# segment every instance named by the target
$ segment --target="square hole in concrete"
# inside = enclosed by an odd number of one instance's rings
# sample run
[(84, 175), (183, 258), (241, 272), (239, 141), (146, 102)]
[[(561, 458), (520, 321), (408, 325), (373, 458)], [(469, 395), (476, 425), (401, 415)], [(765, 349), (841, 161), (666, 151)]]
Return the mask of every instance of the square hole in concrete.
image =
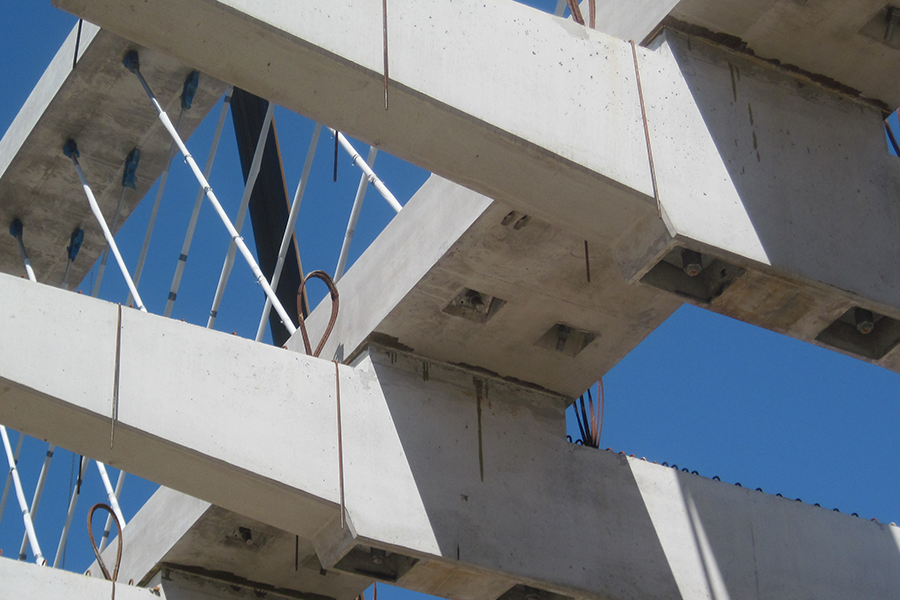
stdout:
[(719, 296), (747, 270), (730, 264), (720, 259), (681, 247), (676, 247), (640, 279), (643, 283), (706, 305)]
[(442, 311), (448, 314), (464, 318), (480, 324), (486, 323), (505, 305), (506, 301), (488, 294), (464, 287)]
[(549, 329), (535, 344), (536, 346), (561, 352), (572, 357), (576, 356), (593, 341), (598, 337), (596, 334), (560, 323), (558, 323)]
[(816, 340), (824, 344), (855, 354), (868, 358), (877, 360), (883, 357), (900, 343), (900, 321), (872, 312), (860, 307), (853, 307), (846, 312), (817, 336)]
[(357, 545), (346, 554), (334, 567), (335, 569), (373, 578), (390, 583), (395, 582), (418, 562), (418, 559), (399, 554), (361, 545)]

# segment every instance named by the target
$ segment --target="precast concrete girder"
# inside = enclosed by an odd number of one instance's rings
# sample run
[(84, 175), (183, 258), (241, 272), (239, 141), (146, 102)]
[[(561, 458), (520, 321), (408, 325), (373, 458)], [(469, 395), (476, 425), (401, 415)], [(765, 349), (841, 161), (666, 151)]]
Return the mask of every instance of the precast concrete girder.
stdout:
[[(510, 599), (532, 587), (538, 595), (604, 599), (730, 597), (883, 598), (900, 586), (900, 536), (897, 529), (610, 453), (565, 443), (565, 398), (412, 355), (373, 346), (351, 368), (128, 309), (102, 302), (3, 275), (0, 279), (0, 323), (10, 343), (0, 344), (0, 422), (135, 473), (311, 541), (323, 566), (458, 600)], [(337, 429), (337, 376), (340, 385), (341, 429)], [(338, 434), (343, 443), (343, 460), (338, 462)], [(342, 525), (339, 507), (342, 494), (346, 508)]]
[[(37, 598), (65, 598), (69, 600), (95, 600), (110, 596), (112, 583), (104, 580), (66, 571), (0, 557), (0, 600), (17, 600)], [(121, 600), (157, 600), (160, 596), (149, 589), (136, 587), (117, 582), (114, 595)]]
[[(392, 0), (389, 27), (391, 105), (383, 110), (380, 3), (327, 6), (281, 0), (259, 3), (242, 0), (168, 0), (150, 3), (133, 0), (56, 0), (56, 4), (140, 43), (172, 55), (208, 73), (351, 134), (603, 249), (629, 282), (643, 282), (728, 315), (896, 369), (900, 367), (900, 274), (890, 259), (900, 251), (897, 160), (886, 153), (879, 107), (819, 85), (814, 80), (700, 38), (668, 31), (645, 49), (512, 2)], [(705, 273), (696, 279), (679, 275), (683, 249), (702, 253)], [(856, 334), (855, 309), (874, 313), (875, 335)], [(660, 215), (658, 219), (645, 133), (653, 152)], [(637, 74), (641, 73), (643, 97), (638, 93)]]

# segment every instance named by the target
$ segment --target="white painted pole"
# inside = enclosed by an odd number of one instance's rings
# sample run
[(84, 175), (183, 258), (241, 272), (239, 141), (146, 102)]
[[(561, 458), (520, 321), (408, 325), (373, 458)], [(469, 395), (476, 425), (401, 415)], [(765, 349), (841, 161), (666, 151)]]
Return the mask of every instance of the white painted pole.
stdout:
[[(9, 440), (6, 427), (0, 425), (0, 434), (10, 468), (16, 494), (22, 514), (27, 537), (36, 562), (39, 566), (45, 562), (36, 536), (27, 503), (22, 486)], [(25, 434), (20, 433), (20, 436)]]
[(332, 133), (336, 135), (341, 145), (350, 156), (356, 165), (365, 173), (368, 178), (369, 182), (373, 184), (379, 192), (398, 214), (403, 207), (356, 151), (352, 145), (343, 134), (334, 130), (329, 128)]
[[(316, 123), (302, 172), (294, 197), (279, 252), (272, 280), (270, 284), (273, 289), (277, 289), (291, 238), (293, 234), (299, 212), (299, 208), (304, 195), (311, 167), (321, 130), (321, 124)], [(261, 317), (256, 337), (256, 341), (262, 340), (271, 309), (271, 301), (267, 298)]]
[[(104, 528), (101, 541), (99, 547), (99, 551), (102, 553), (109, 541), (111, 527), (113, 520), (112, 515), (108, 514)], [(115, 496), (117, 500), (121, 497), (121, 493), (126, 473), (124, 470), (120, 470), (114, 491)]]
[[(38, 509), (40, 504), (49, 468), (55, 449), (54, 445), (50, 443), (45, 457), (33, 497), (29, 513), (33, 524), (36, 518)], [(23, 537), (20, 547), (19, 560), (25, 560), (26, 556), (26, 549), (28, 544), (27, 533)]]
[(36, 282), (36, 277), (29, 259), (27, 255), (23, 240), (23, 226), (21, 220), (15, 219), (10, 228), (11, 234), (16, 238), (20, 252), (20, 254), (23, 260), (27, 276), (30, 281)]
[[(12, 470), (9, 470), (7, 476), (2, 496), (0, 499), (0, 519), (2, 519), (11, 483), (12, 483)], [(17, 464), (18, 462), (24, 439), (24, 434), (20, 434), (18, 438), (16, 448), (14, 454), (14, 463)]]
[[(350, 247), (367, 188), (369, 179), (364, 172), (361, 176), (357, 192), (352, 208), (346, 231), (335, 272), (334, 282), (337, 283), (340, 279), (345, 269)], [(370, 147), (366, 163), (370, 168), (373, 166), (378, 150), (374, 147)]]
[(170, 120), (140, 73), (139, 69), (135, 68), (134, 70), (158, 113), (160, 121), (176, 142), (185, 159), (204, 191), (238, 248), (250, 267), (258, 283), (272, 302), (273, 306), (283, 321), (290, 334), (294, 333), (296, 329), (265, 277), (242, 238), (231, 222), (214, 193), (209, 183), (200, 170), (193, 158), (175, 130)]
[[(139, 284), (142, 272), (158, 212), (166, 185), (172, 160), (176, 151), (176, 147), (173, 141), (170, 146), (165, 167), (159, 182), (156, 195), (140, 253), (134, 275), (134, 281), (136, 288)], [(175, 125), (176, 130), (180, 128), (182, 123), (185, 111), (182, 107)], [(130, 294), (125, 305), (130, 305), (133, 298)], [(111, 516), (107, 520), (111, 522)]]
[[(108, 243), (104, 250), (100, 265), (98, 269), (97, 277), (95, 281), (91, 296), (96, 298), (98, 296), (100, 287), (104, 274), (110, 248)], [(123, 185), (119, 201), (118, 201), (113, 220), (113, 228), (117, 227), (122, 205), (123, 205), (126, 189)]]
[(104, 486), (109, 504), (119, 521), (123, 529), (125, 528), (126, 522), (120, 508), (117, 497), (109, 479), (108, 473), (104, 464), (98, 461), (95, 461)]
[(135, 300), (137, 308), (143, 312), (147, 312), (133, 282), (112, 235), (101, 212), (93, 193), (85, 177), (78, 160), (78, 152), (73, 143), (70, 153), (72, 161), (81, 182), (92, 212), (97, 220), (110, 247), (117, 262), (128, 287)]
[(567, 5), (566, 0), (557, 0), (557, 4), (554, 12), (555, 16), (562, 17)]
[(66, 520), (61, 535), (53, 565), (54, 568), (59, 568), (65, 552), (65, 548), (74, 513), (80, 494), (81, 485), (90, 460), (86, 457), (82, 457), (81, 465), (75, 487), (73, 490), (68, 508)]
[[(252, 193), (257, 180), (274, 111), (274, 103), (269, 102), (255, 149), (235, 223), (235, 227), (237, 231), (241, 230)], [(208, 319), (207, 328), (213, 328), (216, 318), (234, 262), (236, 247), (232, 241), (229, 246), (219, 279)]]
[[(205, 191), (201, 188), (198, 192), (181, 251), (177, 264), (167, 301), (164, 316), (170, 317), (172, 312), (177, 295), (198, 219)], [(234, 86), (229, 86), (226, 91), (223, 104), (218, 121), (211, 147), (203, 173), (204, 177), (208, 178), (212, 168), (217, 151), (226, 116), (230, 105)]]

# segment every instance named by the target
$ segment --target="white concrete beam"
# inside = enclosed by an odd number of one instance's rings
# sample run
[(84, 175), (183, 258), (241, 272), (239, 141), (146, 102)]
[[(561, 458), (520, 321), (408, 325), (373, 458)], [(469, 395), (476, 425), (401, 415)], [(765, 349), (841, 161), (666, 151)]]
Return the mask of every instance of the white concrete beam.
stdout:
[[(337, 512), (341, 477), (336, 455), (335, 364), (126, 309), (120, 327), (118, 415), (114, 448), (109, 448), (117, 331), (117, 306), (4, 276), (0, 278), (0, 325), (13, 343), (0, 344), (0, 421), (221, 505), (258, 521), (311, 538), (325, 567), (391, 580), (402, 586), (458, 600), (491, 600), (516, 583), (567, 596), (603, 599), (647, 598), (752, 597), (883, 598), (900, 587), (900, 541), (897, 529), (613, 454), (564, 442), (564, 398), (376, 346), (354, 368), (340, 367), (344, 489), (348, 526), (340, 528)], [(387, 561), (370, 561), (369, 548), (387, 550)], [(412, 565), (408, 572), (380, 572), (396, 564)], [(52, 332), (55, 344), (42, 343)]]
[(500, 2), (392, 0), (389, 13), (390, 110), (383, 110), (381, 3), (375, 2), (322, 5), (281, 0), (262, 3), (246, 1), (167, 0), (148, 3), (141, 0), (56, 0), (55, 4), (138, 43), (176, 57), (205, 72), (356, 137), (462, 185), (595, 239), (619, 234), (622, 223), (632, 223), (655, 210), (631, 49), (625, 42), (511, 1)]
[[(0, 558), (0, 600), (15, 600), (49, 598), (64, 598), (68, 600), (94, 600), (111, 596), (111, 582), (70, 572), (13, 560), (9, 558)], [(156, 600), (160, 597), (149, 589), (130, 586), (125, 583), (116, 583), (114, 596), (120, 600)]]

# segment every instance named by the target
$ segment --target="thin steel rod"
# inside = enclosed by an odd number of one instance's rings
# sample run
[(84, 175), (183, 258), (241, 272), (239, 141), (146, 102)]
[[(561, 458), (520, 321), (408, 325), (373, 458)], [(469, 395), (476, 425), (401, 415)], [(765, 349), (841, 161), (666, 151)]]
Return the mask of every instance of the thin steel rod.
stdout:
[(265, 277), (242, 238), (229, 219), (204, 175), (175, 130), (170, 120), (145, 81), (139, 70), (135, 69), (136, 74), (158, 113), (160, 121), (175, 141), (189, 166), (203, 189), (207, 197), (254, 274), (257, 281), (271, 301), (276, 311), (282, 319), (289, 333), (293, 334), (296, 329), (274, 291), (269, 285)]
[[(259, 174), (274, 111), (274, 103), (269, 101), (255, 149), (235, 223), (235, 230), (241, 231), (251, 196)], [(207, 328), (213, 328), (220, 305), (233, 267), (236, 249), (233, 241), (229, 246), (216, 289), (208, 320)]]
[[(30, 510), (30, 516), (33, 523), (36, 519), (37, 513), (41, 500), (49, 468), (55, 449), (54, 445), (50, 444), (46, 453), (32, 500)], [(19, 560), (25, 560), (28, 541), (27, 534), (22, 537), (19, 554)]]
[[(164, 316), (170, 317), (176, 300), (186, 261), (188, 257), (204, 196), (204, 191), (202, 187), (198, 192), (174, 275), (167, 301)], [(226, 116), (232, 100), (233, 86), (229, 86), (226, 91), (214, 136), (203, 174), (208, 178), (212, 168), (217, 151)]]
[(74, 153), (71, 158), (81, 182), (92, 212), (97, 220), (116, 260), (128, 287), (135, 300), (137, 308), (143, 312), (147, 312), (117, 246), (101, 212), (93, 193), (86, 179), (77, 157)]
[[(0, 424), (0, 435), (6, 454), (11, 473), (18, 502), (21, 510), (27, 537), (36, 563), (41, 566), (44, 562), (44, 558), (41, 551), (33, 525), (32, 521), (11, 447), (6, 427)], [(25, 435), (20, 432), (20, 436)]]
[(58, 546), (53, 565), (54, 568), (60, 568), (62, 559), (65, 554), (65, 549), (68, 535), (77, 503), (80, 496), (80, 492), (83, 479), (90, 461), (87, 457), (82, 457), (78, 478), (77, 477), (75, 488), (72, 492), (65, 522)]
[[(110, 249), (109, 244), (107, 244), (104, 250), (94, 286), (90, 296), (94, 297), (98, 297), (101, 281), (102, 281)], [(126, 192), (126, 187), (122, 185), (122, 190), (113, 219), (113, 229), (117, 227)]]
[(631, 39), (630, 43), (632, 51), (637, 88), (639, 99), (645, 136), (652, 187), (658, 211), (658, 217), (661, 218), (661, 208), (660, 199), (652, 149), (650, 134), (641, 81), (639, 65), (635, 42)]
[[(11, 483), (12, 483), (12, 470), (8, 471), (1, 500), (0, 501), (0, 519), (2, 519)], [(25, 436), (24, 434), (19, 434), (13, 460), (16, 465), (18, 462)]]
[[(108, 544), (111, 528), (113, 521), (113, 516), (110, 512), (107, 517), (98, 551), (102, 552)], [(115, 487), (114, 493), (117, 500), (121, 497), (121, 493), (126, 473), (124, 470), (120, 470)]]
[[(301, 203), (303, 198), (321, 130), (321, 124), (316, 123), (300, 179), (296, 189), (281, 244), (272, 280), (270, 284), (273, 289), (277, 289), (288, 249), (294, 230), (298, 216)], [(255, 340), (261, 342), (272, 306), (271, 301), (267, 298), (260, 320)]]
[(124, 528), (126, 522), (119, 506), (118, 500), (111, 484), (105, 464), (98, 461), (94, 461), (97, 467), (99, 472), (111, 507), (116, 516)]
[[(166, 186), (172, 160), (177, 150), (175, 143), (171, 142), (164, 170), (160, 178), (156, 195), (142, 245), (141, 251), (138, 260), (134, 273), (134, 281), (136, 288), (139, 284), (148, 251), (151, 237), (154, 229), (157, 216), (163, 194)], [(176, 131), (181, 127), (185, 111), (183, 105), (175, 125)], [(125, 305), (130, 305), (133, 299), (130, 293)], [(107, 527), (111, 522), (111, 517), (107, 517)], [(101, 546), (103, 542), (101, 539)]]
[(341, 145), (350, 156), (356, 165), (365, 173), (369, 180), (395, 211), (399, 213), (403, 207), (399, 202), (361, 157), (346, 137), (341, 133), (329, 128), (332, 133), (336, 135)]
[[(336, 284), (342, 276), (345, 269), (350, 247), (369, 182), (367, 175), (363, 173), (360, 178), (360, 181), (349, 218), (345, 235), (342, 245), (334, 278)], [(373, 145), (369, 151), (366, 163), (370, 168), (373, 166), (378, 150)]]

